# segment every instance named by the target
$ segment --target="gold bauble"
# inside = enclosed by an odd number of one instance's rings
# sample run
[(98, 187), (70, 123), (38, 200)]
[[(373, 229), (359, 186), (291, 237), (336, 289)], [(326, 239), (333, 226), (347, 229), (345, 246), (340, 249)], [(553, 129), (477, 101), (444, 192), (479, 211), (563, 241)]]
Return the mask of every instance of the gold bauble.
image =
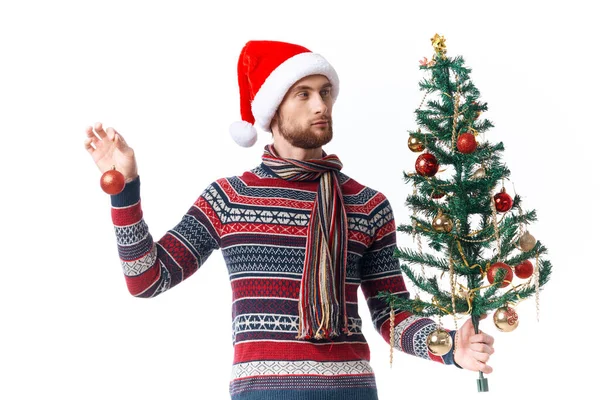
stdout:
[(421, 302), (421, 300), (418, 294), (417, 294), (414, 299), (414, 303), (413, 308), (415, 312), (419, 313), (423, 310), (423, 306)]
[(415, 136), (411, 135), (410, 134), (408, 141), (408, 145), (409, 149), (413, 152), (420, 152), (424, 150), (425, 148), (424, 144), (417, 138)]
[(435, 231), (438, 232), (449, 232), (452, 230), (453, 226), (452, 220), (446, 215), (441, 213), (441, 210), (432, 222), (432, 226)]
[(429, 350), (434, 354), (438, 356), (442, 356), (448, 353), (452, 348), (452, 338), (450, 334), (444, 330), (438, 328), (429, 334), (427, 338), (427, 346)]
[(519, 245), (522, 251), (528, 251), (532, 250), (535, 246), (537, 242), (537, 241), (527, 230), (521, 237), (519, 240)]
[(501, 307), (496, 310), (493, 317), (494, 323), (499, 330), (505, 332), (510, 332), (517, 328), (519, 322), (517, 313), (513, 308), (507, 306)]
[(486, 176), (485, 169), (482, 167), (478, 169), (470, 176), (474, 179), (480, 179), (485, 177)]

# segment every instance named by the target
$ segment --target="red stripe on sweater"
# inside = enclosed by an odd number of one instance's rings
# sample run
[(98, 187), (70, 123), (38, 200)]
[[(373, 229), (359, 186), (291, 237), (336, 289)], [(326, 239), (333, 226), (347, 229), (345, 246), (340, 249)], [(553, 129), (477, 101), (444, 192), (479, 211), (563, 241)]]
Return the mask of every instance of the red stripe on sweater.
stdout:
[(380, 291), (388, 291), (392, 293), (404, 292), (407, 290), (404, 281), (403, 277), (398, 270), (398, 275), (385, 277), (381, 277), (380, 279), (366, 280), (362, 282), (361, 287), (365, 297), (367, 300), (372, 297), (376, 296)]
[(157, 243), (161, 245), (177, 263), (183, 270), (182, 280), (185, 279), (194, 273), (199, 268), (198, 261), (192, 252), (177, 238), (167, 232)]
[(379, 205), (386, 199), (384, 195), (378, 192), (378, 193), (363, 205), (358, 205), (346, 204), (345, 206), (347, 213), (361, 213), (366, 215), (369, 214)]
[(223, 226), (221, 221), (219, 217), (215, 212), (211, 205), (208, 203), (204, 197), (199, 197), (193, 205), (199, 208), (209, 220), (215, 230), (220, 237), (221, 237)]
[(371, 237), (365, 233), (349, 229), (348, 234), (348, 240), (351, 241), (359, 242), (367, 246), (371, 243)]
[(234, 348), (234, 363), (238, 363), (265, 360), (276, 360), (297, 361), (301, 360), (332, 361), (370, 360), (370, 349), (366, 343), (340, 343), (318, 344), (299, 341), (298, 343), (270, 341), (258, 341), (256, 342), (244, 342), (236, 344)]
[(390, 220), (378, 230), (375, 238), (373, 239), (376, 241), (389, 234), (392, 232), (396, 233), (396, 228), (394, 220)]
[[(347, 374), (325, 375), (317, 373), (311, 374), (292, 374), (294, 375), (285, 374), (285, 376), (302, 377), (316, 377), (322, 380), (329, 380), (334, 381), (340, 378), (347, 377), (370, 377), (374, 376), (374, 373), (369, 373)], [(235, 378), (231, 379), (231, 382), (237, 382), (246, 380), (250, 379), (257, 380), (277, 378), (281, 379), (282, 374), (262, 374), (256, 375), (256, 374), (239, 378)], [(364, 387), (362, 385), (355, 386), (347, 385), (342, 388)]]
[(119, 208), (111, 208), (111, 215), (114, 226), (125, 226), (132, 225), (140, 221), (143, 217), (143, 213), (141, 207), (141, 201), (138, 201), (137, 203), (127, 207)]
[(264, 233), (270, 235), (304, 236), (307, 236), (307, 231), (308, 227), (296, 226), (289, 226), (277, 224), (252, 223), (250, 222), (238, 222), (236, 223), (228, 223), (222, 226), (221, 236), (224, 236), (230, 233), (238, 234), (249, 233)]
[[(251, 277), (247, 278), (236, 279), (231, 281), (233, 301), (248, 297), (277, 297), (294, 299), (298, 299), (301, 281), (282, 278), (274, 278), (272, 279)], [(345, 290), (346, 302), (357, 303), (357, 292), (358, 284), (346, 283)]]
[[(308, 210), (312, 209), (313, 201), (292, 200), (288, 198), (266, 197), (261, 197), (243, 196), (236, 192), (227, 180), (219, 180), (218, 183), (230, 201), (234, 203), (250, 205), (291, 208), (297, 210)], [(281, 187), (290, 188), (290, 184), (281, 184), (285, 180), (277, 179), (276, 181), (264, 186), (269, 188), (276, 187)], [(311, 191), (316, 191), (316, 184), (311, 183), (310, 187), (305, 188), (304, 190)], [(298, 187), (294, 187), (294, 191), (298, 189)], [(255, 186), (263, 186), (261, 185), (252, 185)]]
[(341, 188), (344, 195), (355, 195), (359, 193), (366, 188), (365, 187), (365, 186), (359, 183), (350, 177), (348, 180), (341, 185)]
[[(316, 192), (319, 182), (318, 180), (312, 181), (295, 181), (291, 182), (280, 178), (262, 178), (250, 172), (246, 172), (239, 178), (250, 187), (282, 188), (307, 191)], [(218, 180), (219, 186), (226, 179)]]
[(160, 269), (158, 266), (159, 260), (157, 259), (154, 265), (149, 269), (140, 275), (134, 276), (125, 276), (127, 287), (130, 293), (134, 296), (140, 295), (142, 293), (150, 287), (160, 279)]

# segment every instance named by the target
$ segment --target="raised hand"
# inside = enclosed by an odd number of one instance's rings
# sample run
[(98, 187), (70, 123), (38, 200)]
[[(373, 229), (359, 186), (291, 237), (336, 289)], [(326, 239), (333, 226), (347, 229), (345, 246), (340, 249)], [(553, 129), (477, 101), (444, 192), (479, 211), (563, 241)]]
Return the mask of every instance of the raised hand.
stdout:
[(90, 126), (86, 130), (86, 138), (84, 142), (84, 146), (95, 162), (101, 173), (111, 169), (115, 166), (116, 169), (123, 174), (125, 178), (125, 182), (130, 182), (138, 176), (137, 165), (133, 149), (129, 147), (121, 135), (112, 128), (108, 127), (105, 131), (101, 123), (96, 123), (94, 127)]

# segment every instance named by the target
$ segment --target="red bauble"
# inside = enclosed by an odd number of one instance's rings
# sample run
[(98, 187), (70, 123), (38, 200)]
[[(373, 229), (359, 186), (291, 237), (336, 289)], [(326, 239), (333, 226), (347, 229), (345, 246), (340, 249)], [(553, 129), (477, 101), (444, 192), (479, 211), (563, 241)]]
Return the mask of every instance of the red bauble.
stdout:
[(121, 192), (124, 188), (125, 184), (125, 180), (124, 175), (113, 167), (114, 168), (103, 173), (101, 177), (100, 184), (103, 191), (111, 195), (115, 195)]
[(443, 198), (446, 194), (445, 192), (439, 189), (434, 189), (434, 190), (431, 195), (431, 198), (435, 199), (439, 199)]
[(496, 194), (494, 197), (494, 201), (496, 209), (499, 212), (504, 212), (508, 211), (512, 208), (513, 202), (511, 196), (507, 194), (503, 188), (501, 192)]
[(415, 166), (416, 170), (419, 175), (426, 176), (430, 177), (435, 175), (439, 169), (439, 165), (437, 160), (435, 156), (430, 153), (424, 153), (419, 156), (416, 161)]
[(509, 265), (502, 262), (496, 262), (490, 266), (487, 272), (487, 278), (490, 284), (492, 284), (497, 271), (500, 269), (504, 269), (507, 271), (500, 285), (501, 288), (505, 287), (509, 285), (513, 278), (513, 274), (512, 270)]
[(464, 154), (469, 154), (474, 152), (477, 148), (477, 143), (475, 137), (472, 133), (467, 132), (460, 135), (457, 140), (457, 147), (458, 151)]
[(533, 274), (534, 268), (533, 264), (528, 260), (526, 260), (515, 266), (515, 275), (520, 278), (523, 279), (527, 279)]

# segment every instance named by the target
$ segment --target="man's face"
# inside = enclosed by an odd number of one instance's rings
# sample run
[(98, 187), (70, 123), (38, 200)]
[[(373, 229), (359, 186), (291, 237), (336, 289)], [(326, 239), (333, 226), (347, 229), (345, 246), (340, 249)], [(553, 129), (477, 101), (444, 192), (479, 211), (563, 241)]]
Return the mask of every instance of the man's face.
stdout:
[(311, 75), (300, 80), (294, 84), (286, 94), (274, 118), (273, 123), (282, 137), (295, 147), (306, 149), (315, 149), (321, 147), (331, 141), (333, 134), (331, 112), (333, 101), (331, 94), (332, 86), (327, 78), (322, 75)]

